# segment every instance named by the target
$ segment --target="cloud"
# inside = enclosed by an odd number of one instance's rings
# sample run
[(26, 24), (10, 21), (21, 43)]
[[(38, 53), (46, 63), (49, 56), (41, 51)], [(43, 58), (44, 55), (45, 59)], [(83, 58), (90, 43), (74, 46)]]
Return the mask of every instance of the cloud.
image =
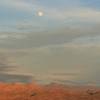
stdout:
[[(37, 2), (33, 0), (34, 1), (30, 0), (29, 1), (25, 0), (4, 0), (3, 3), (5, 5), (11, 8), (11, 7), (17, 9), (15, 10), (19, 10), (20, 12), (20, 10), (25, 11), (28, 13), (31, 13), (35, 11), (34, 15), (38, 10), (39, 10), (43, 11), (45, 15), (45, 17), (56, 19), (61, 20), (73, 20), (71, 21), (75, 20), (92, 21), (97, 22), (99, 21), (100, 23), (100, 10), (94, 9), (91, 7), (85, 7), (80, 5), (82, 4), (78, 3), (79, 2), (81, 1), (77, 1), (77, 4), (79, 6), (75, 6), (71, 8), (69, 6), (63, 9), (62, 10), (59, 6), (58, 9), (56, 6), (52, 8), (53, 7), (49, 7), (46, 5), (44, 5), (40, 3), (37, 3)], [(68, 2), (70, 6), (72, 4)], [(65, 2), (66, 4), (67, 6), (67, 2)]]
[[(4, 6), (6, 8), (14, 8), (11, 10), (16, 10), (20, 11), (27, 12), (27, 13), (32, 11), (33, 7), (33, 4), (29, 2), (26, 2), (26, 0), (5, 0), (1, 1), (1, 0), (0, 1), (3, 7)], [(31, 0), (29, 0), (29, 1), (30, 1)]]
[[(0, 80), (1, 82), (31, 82), (33, 80), (33, 76), (32, 75), (27, 75), (27, 74), (25, 74), (25, 73), (23, 74), (23, 73), (19, 73), (15, 70), (18, 69), (18, 66), (17, 65), (13, 65), (13, 64), (8, 62), (8, 59), (10, 59), (9, 57), (13, 54), (12, 52), (9, 54), (9, 53), (7, 53), (8, 51), (4, 53), (4, 52), (3, 53), (0, 51)], [(4, 54), (7, 53), (7, 55)], [(9, 55), (9, 57), (7, 55)], [(20, 56), (22, 53), (21, 53)]]
[(77, 44), (82, 44), (80, 45), (85, 44), (92, 44), (97, 45), (95, 44), (100, 44), (100, 35), (96, 35), (98, 36), (92, 36), (94, 37), (90, 36), (77, 38), (72, 41), (72, 43)]
[[(27, 50), (32, 47), (32, 51), (29, 55), (25, 56), (16, 56), (18, 57), (20, 61), (21, 57), (23, 58), (22, 60), (24, 63), (23, 59), (27, 59), (26, 60), (24, 65), (28, 66), (26, 63), (28, 62), (30, 66), (32, 65), (36, 66), (34, 70), (38, 72), (40, 72), (44, 67), (47, 72), (48, 68), (52, 68), (48, 71), (53, 71), (51, 70), (55, 68), (55, 72), (56, 74), (56, 70), (67, 69), (64, 71), (75, 70), (75, 69), (79, 71), (84, 72), (83, 73), (79, 75), (75, 75), (75, 76), (76, 77), (80, 79), (86, 79), (83, 77), (87, 77), (86, 80), (92, 80), (92, 77), (96, 81), (99, 75), (100, 76), (98, 71), (98, 76), (97, 75), (97, 68), (99, 72), (99, 68), (100, 62), (98, 59), (100, 58), (99, 54), (100, 48), (100, 34), (99, 36), (100, 30), (100, 11), (99, 9), (95, 9), (92, 7), (86, 6), (82, 6), (77, 2), (78, 6), (74, 6), (62, 8), (55, 5), (53, 7), (49, 5), (46, 5), (42, 3), (38, 3), (34, 1), (26, 0), (2, 0), (1, 2), (0, 0), (0, 5), (4, 6), (6, 9), (11, 8), (8, 12), (12, 10), (16, 14), (14, 17), (12, 13), (11, 15), (11, 19), (9, 23), (5, 22), (8, 24), (13, 23), (12, 19), (17, 20), (15, 21), (19, 22), (15, 27), (18, 32), (14, 32), (0, 33), (0, 48), (13, 48), (17, 48)], [(30, 81), (31, 80), (31, 76), (25, 75), (26, 76), (15, 74), (10, 75), (12, 72), (8, 73), (8, 72), (13, 70), (13, 68), (11, 67), (15, 67), (17, 66), (9, 66), (6, 62), (4, 63), (0, 63), (1, 64), (0, 69), (0, 76), (1, 74), (0, 80), (1, 80), (5, 81), (5, 79), (10, 79), (6, 81), (15, 81), (17, 80), (20, 81), (23, 79), (24, 81), (26, 80)], [(45, 12), (43, 17), (39, 17), (36, 15), (37, 11), (41, 11)], [(66, 75), (70, 76), (74, 76), (74, 75), (73, 73), (58, 73), (61, 77)], [(26, 14), (28, 17), (28, 21), (24, 22)], [(96, 69), (93, 73), (88, 71), (92, 69), (92, 70)], [(6, 28), (4, 25), (4, 30), (8, 29), (10, 27)], [(14, 29), (13, 24), (10, 28)], [(23, 20), (19, 20), (21, 16)], [(16, 16), (20, 16), (19, 17), (18, 20)], [(7, 15), (7, 20), (9, 20), (8, 16)], [(65, 4), (69, 1), (67, 0), (68, 1), (64, 4), (67, 5), (69, 4)], [(66, 28), (66, 25), (70, 26)], [(26, 12), (25, 15), (22, 13)], [(32, 15), (31, 18), (28, 16)], [(3, 41), (1, 43), (1, 40), (5, 40)], [(78, 26), (76, 23), (79, 23)], [(69, 23), (67, 24), (67, 22), (71, 22)], [(22, 65), (22, 67), (20, 69), (24, 67)], [(42, 69), (39, 67), (43, 67)], [(75, 2), (77, 1), (72, 0)], [(76, 22), (75, 24), (72, 23)], [(46, 1), (49, 2), (49, 0)], [(51, 2), (54, 3), (54, 1)], [(93, 67), (96, 66), (96, 68)], [(83, 22), (82, 24), (80, 23)], [(28, 30), (27, 32), (25, 31)]]
[(79, 21), (85, 21), (98, 22), (99, 21), (100, 23), (100, 11), (98, 10), (88, 8), (80, 7), (80, 8), (66, 9), (66, 8), (63, 10), (58, 9), (54, 9), (50, 8), (52, 9), (44, 8), (44, 12), (45, 11), (47, 16), (50, 18), (52, 18), (60, 20), (65, 20), (76, 21), (74, 20)]
[[(69, 2), (64, 0), (63, 2), (65, 2), (65, 5), (72, 5), (74, 6), (65, 6), (64, 8), (62, 7), (63, 6), (59, 7), (61, 5), (63, 4), (57, 4), (60, 5), (56, 6), (57, 1), (53, 6), (53, 8), (50, 4), (49, 6), (49, 2), (51, 2), (52, 5), (53, 1), (46, 1), (47, 2), (45, 5), (45, 1), (41, 1), (42, 2), (35, 0), (3, 0), (2, 2), (1, 0), (2, 7), (3, 5), (6, 10), (7, 8), (7, 12), (11, 12), (8, 14), (6, 12), (7, 17), (5, 21), (5, 14), (4, 17), (3, 22), (0, 24), (4, 23), (8, 25), (6, 26), (10, 26), (11, 22), (12, 23), (14, 24), (10, 27), (3, 26), (1, 25), (0, 27), (1, 31), (5, 31), (22, 32), (33, 32), (33, 34), (38, 31), (42, 33), (46, 30), (46, 31), (50, 31), (52, 33), (52, 29), (53, 29), (60, 26), (60, 27), (64, 27), (69, 25), (70, 27), (77, 26), (77, 24), (78, 24), (80, 28), (87, 26), (92, 26), (94, 24), (98, 24), (99, 27), (100, 21), (100, 11), (99, 9), (95, 9), (92, 7), (87, 6), (83, 6), (80, 4), (80, 0), (76, 1), (78, 2), (75, 1), (75, 5), (74, 3), (72, 4), (72, 2), (73, 0)], [(40, 17), (37, 16), (37, 12), (40, 11), (42, 11), (44, 14), (44, 16)], [(22, 36), (14, 36), (17, 38), (22, 38)], [(1, 38), (7, 38), (7, 36), (1, 36)], [(49, 30), (50, 28), (51, 30)], [(2, 11), (3, 13), (3, 10)]]
[(0, 73), (0, 81), (3, 82), (26, 82), (24, 83), (28, 82), (26, 83), (32, 82), (32, 78), (33, 80), (32, 76), (22, 75), (10, 74)]
[[(27, 33), (22, 32), (16, 33), (18, 32), (10, 32), (4, 33), (6, 32), (0, 33), (0, 37), (2, 41), (0, 41), (1, 45), (1, 47), (10, 48), (36, 48), (56, 46), (56, 47), (59, 46), (68, 46), (72, 47), (71, 46), (75, 47), (80, 46), (82, 47), (83, 46), (95, 45), (96, 47), (98, 44), (98, 47), (100, 42), (99, 39), (100, 37), (99, 32), (100, 30), (99, 25), (95, 25), (91, 26), (85, 25), (83, 28), (80, 24), (80, 26), (76, 26), (72, 25), (74, 26), (61, 28), (56, 28), (53, 30), (48, 31), (50, 32), (46, 31), (40, 31), (40, 29), (38, 28), (36, 29), (40, 32), (35, 31), (37, 32), (32, 31), (34, 32), (25, 32)], [(25, 27), (27, 27), (26, 25)]]
[(1, 34), (0, 37), (1, 40), (14, 39), (25, 39), (26, 37), (25, 33), (24, 35), (20, 34)]
[[(81, 83), (93, 81), (98, 81), (99, 84), (99, 77), (100, 61), (99, 62), (100, 55), (99, 50), (100, 52), (100, 46), (98, 45), (94, 45), (88, 44), (87, 46), (87, 43), (82, 45), (82, 44), (66, 44), (68, 43), (56, 46), (55, 45), (38, 48), (34, 51), (33, 50), (34, 54), (33, 53), (36, 62), (38, 62), (42, 65), (36, 65), (39, 66), (43, 66), (44, 69), (49, 68), (49, 72), (54, 72), (54, 77), (49, 77), (52, 79), (61, 79), (62, 81), (65, 80), (66, 82), (67, 78), (69, 80), (72, 80)], [(35, 55), (39, 55), (39, 57), (37, 56), (35, 56)], [(73, 73), (68, 73), (68, 72), (72, 72)], [(78, 42), (80, 42), (79, 40)], [(41, 63), (39, 62), (43, 62)], [(76, 76), (75, 74), (76, 72)], [(65, 71), (62, 71), (63, 70)]]

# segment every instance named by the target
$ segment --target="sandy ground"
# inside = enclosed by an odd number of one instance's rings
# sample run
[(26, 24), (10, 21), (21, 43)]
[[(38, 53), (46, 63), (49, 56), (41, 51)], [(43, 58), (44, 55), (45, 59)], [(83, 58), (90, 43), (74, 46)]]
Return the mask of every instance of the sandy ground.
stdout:
[(72, 86), (68, 86), (57, 84), (43, 85), (38, 85), (34, 83), (29, 84), (15, 83), (10, 84), (6, 83), (0, 83), (0, 100), (100, 100), (100, 88), (92, 87), (84, 86), (86, 87)]

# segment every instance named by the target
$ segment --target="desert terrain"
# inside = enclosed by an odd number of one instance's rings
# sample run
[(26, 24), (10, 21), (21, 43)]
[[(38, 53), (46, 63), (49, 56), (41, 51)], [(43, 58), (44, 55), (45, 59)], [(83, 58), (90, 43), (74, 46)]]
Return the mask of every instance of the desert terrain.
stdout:
[(29, 84), (15, 83), (0, 83), (0, 100), (100, 100), (100, 88), (89, 86), (70, 86), (53, 83), (48, 85), (40, 85), (33, 83)]

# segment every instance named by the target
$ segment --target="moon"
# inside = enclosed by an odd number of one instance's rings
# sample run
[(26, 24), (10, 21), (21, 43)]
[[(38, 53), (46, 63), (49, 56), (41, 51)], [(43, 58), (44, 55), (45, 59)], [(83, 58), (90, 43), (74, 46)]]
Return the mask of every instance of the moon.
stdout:
[(37, 15), (41, 17), (42, 16), (45, 14), (41, 11), (38, 11)]

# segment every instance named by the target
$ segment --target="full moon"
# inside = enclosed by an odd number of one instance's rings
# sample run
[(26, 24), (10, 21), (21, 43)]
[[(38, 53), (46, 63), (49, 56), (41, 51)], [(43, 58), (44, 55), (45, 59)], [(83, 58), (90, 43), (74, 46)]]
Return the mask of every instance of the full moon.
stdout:
[(40, 17), (44, 15), (45, 14), (41, 11), (39, 11), (38, 13), (38, 17), (39, 15)]

